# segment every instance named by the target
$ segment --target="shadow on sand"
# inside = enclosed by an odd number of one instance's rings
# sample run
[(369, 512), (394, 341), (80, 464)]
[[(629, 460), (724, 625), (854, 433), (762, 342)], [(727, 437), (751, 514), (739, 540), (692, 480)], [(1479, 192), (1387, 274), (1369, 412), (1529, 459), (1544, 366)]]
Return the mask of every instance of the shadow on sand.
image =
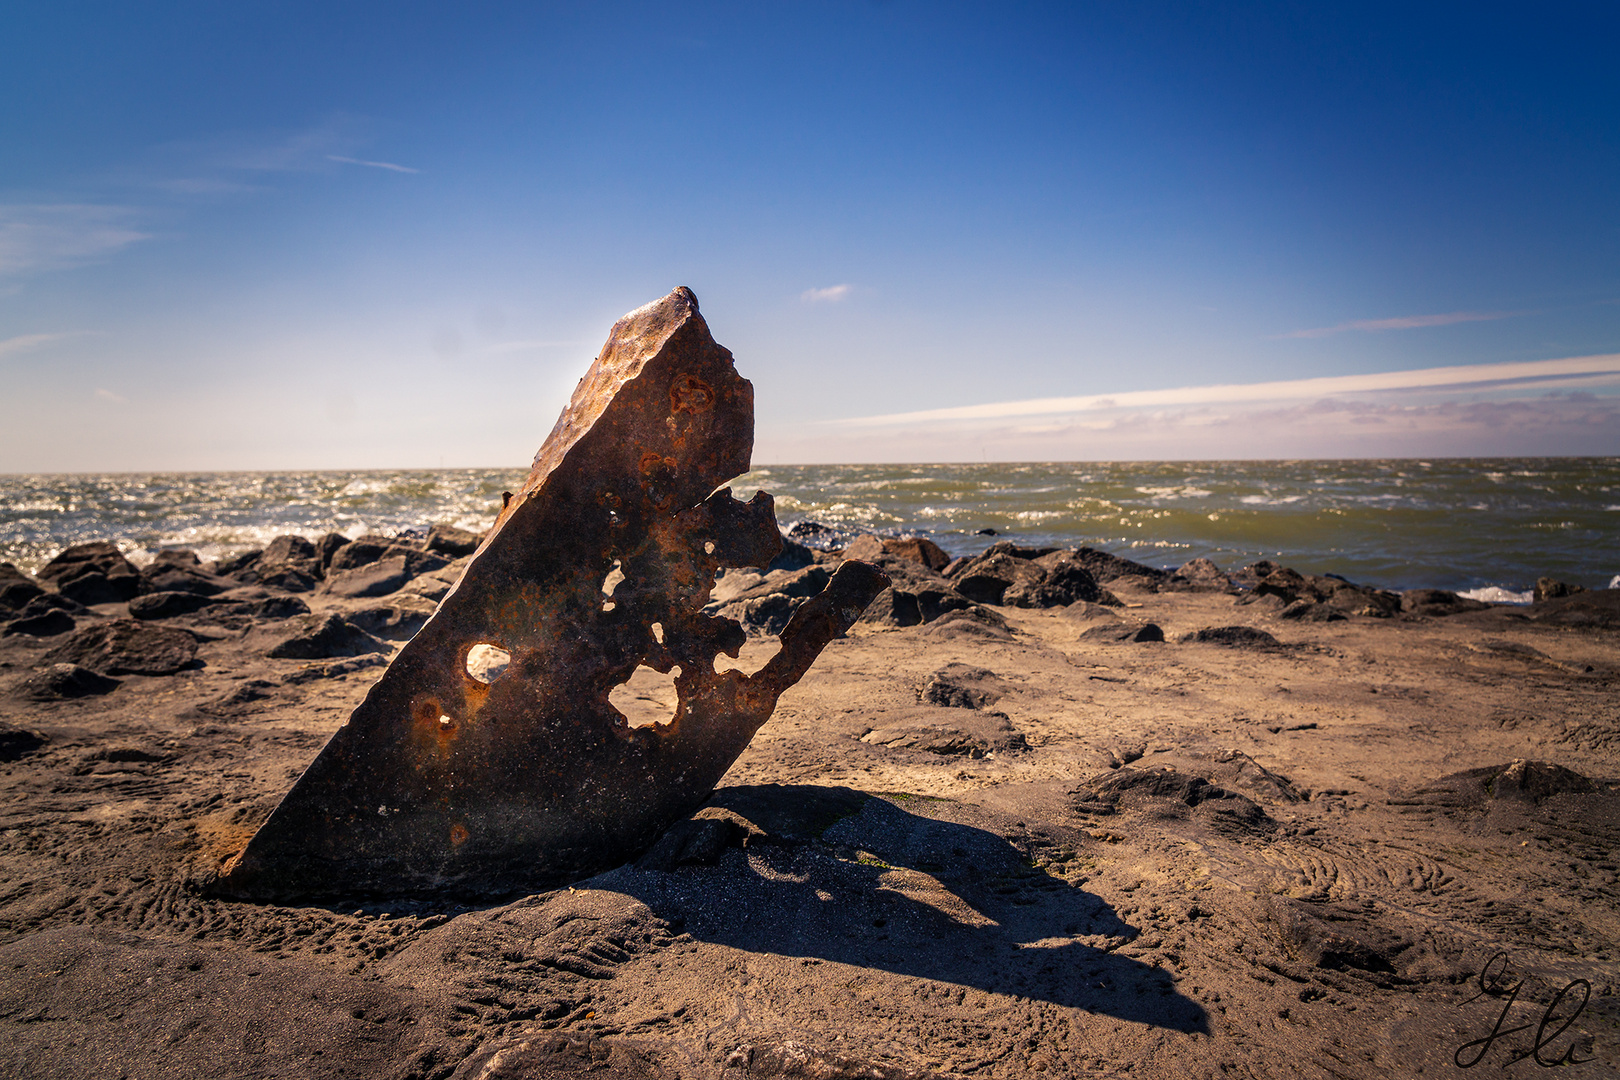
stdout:
[(750, 833), (747, 848), (728, 847), (712, 865), (678, 864), (666, 872), (630, 865), (591, 881), (591, 886), (625, 892), (697, 938), (751, 952), (824, 960), (1037, 1000), (1188, 1033), (1209, 1033), (1208, 1016), (1200, 1005), (1177, 992), (1167, 971), (1112, 952), (1137, 934), (1101, 899), (1032, 867), (1017, 847), (993, 831), (902, 809), (901, 802), (925, 811), (959, 806), (900, 797), (891, 801), (843, 788), (764, 785), (721, 789), (709, 802), (709, 815), (719, 811), (717, 826)]

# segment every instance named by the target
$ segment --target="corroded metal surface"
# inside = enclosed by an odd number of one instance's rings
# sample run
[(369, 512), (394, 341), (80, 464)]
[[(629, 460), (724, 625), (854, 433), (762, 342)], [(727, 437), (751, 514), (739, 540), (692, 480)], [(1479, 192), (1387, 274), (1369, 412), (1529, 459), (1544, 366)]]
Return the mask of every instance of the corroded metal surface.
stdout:
[[(703, 800), (823, 647), (852, 624), (887, 580), (865, 563), (848, 562), (781, 634), (781, 651), (754, 675), (714, 670), (718, 652), (735, 657), (745, 637), (735, 622), (702, 614), (719, 567), (762, 566), (781, 549), (771, 497), (761, 491), (745, 504), (715, 486), (748, 470), (753, 438), (752, 385), (735, 373), (730, 352), (714, 342), (690, 291), (683, 288), (620, 319), (541, 450), (521, 491), (510, 499), (464, 575), (242, 852), (226, 865), (215, 888), (226, 895), (264, 899), (444, 889), (489, 893), (574, 879), (631, 858)], [(641, 664), (675, 675), (679, 704), (667, 723), (630, 727), (608, 697)], [(511, 658), (503, 673), (487, 660), (504, 654)]]

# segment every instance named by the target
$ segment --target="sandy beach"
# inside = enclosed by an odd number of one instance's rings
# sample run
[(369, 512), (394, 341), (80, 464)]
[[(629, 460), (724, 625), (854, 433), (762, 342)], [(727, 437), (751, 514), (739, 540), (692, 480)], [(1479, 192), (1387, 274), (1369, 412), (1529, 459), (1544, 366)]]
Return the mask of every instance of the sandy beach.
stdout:
[[(312, 616), (264, 606), (280, 589), (251, 587), (230, 605), (145, 622), (195, 640), (195, 658), (171, 675), (120, 674), (111, 693), (41, 690), (40, 669), (70, 635), (0, 637), (0, 720), (6, 724), (0, 890), (0, 1073), (33, 1077), (870, 1077), (1459, 1075), (1471, 1060), (1519, 1076), (1561, 1059), (1593, 1078), (1620, 1071), (1620, 696), (1620, 643), (1611, 594), (1441, 615), (1352, 613), (1324, 622), (1282, 617), (1282, 600), (1216, 584), (1182, 588), (1126, 575), (1106, 584), (1117, 605), (990, 606), (906, 627), (872, 613), (820, 657), (700, 810), (636, 862), (553, 891), (488, 898), (360, 896), (304, 908), (213, 899), (206, 888), (359, 701), (392, 651), (458, 571), (454, 562), (378, 598), (299, 592)], [(352, 656), (272, 658), (276, 645), (329, 613), (396, 640)], [(633, 724), (666, 716), (669, 682), (645, 669), (613, 698)], [(100, 603), (75, 616), (79, 628), (129, 624), (127, 603)], [(753, 671), (775, 651), (774, 637), (755, 634), (737, 663)]]

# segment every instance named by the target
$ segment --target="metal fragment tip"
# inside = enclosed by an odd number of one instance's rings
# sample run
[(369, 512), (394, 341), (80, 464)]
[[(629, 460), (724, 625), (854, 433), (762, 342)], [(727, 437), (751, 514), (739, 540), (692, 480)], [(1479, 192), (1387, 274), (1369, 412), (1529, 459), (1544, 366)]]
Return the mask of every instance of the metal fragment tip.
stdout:
[[(717, 485), (748, 470), (753, 440), (752, 385), (736, 373), (730, 352), (713, 341), (691, 290), (684, 287), (619, 319), (537, 456), (522, 490), (508, 497), (493, 529), (458, 582), (240, 854), (226, 863), (212, 891), (257, 900), (447, 890), (490, 894), (575, 880), (632, 858), (703, 801), (773, 711), (777, 700), (889, 582), (865, 562), (843, 563), (823, 593), (800, 608), (781, 636), (781, 650), (753, 676), (714, 669), (719, 652), (736, 658), (745, 636), (735, 621), (702, 613), (720, 567), (764, 566), (782, 549), (771, 497), (762, 491), (743, 503)], [(608, 699), (641, 663), (675, 677), (678, 704), (666, 723), (632, 728)]]

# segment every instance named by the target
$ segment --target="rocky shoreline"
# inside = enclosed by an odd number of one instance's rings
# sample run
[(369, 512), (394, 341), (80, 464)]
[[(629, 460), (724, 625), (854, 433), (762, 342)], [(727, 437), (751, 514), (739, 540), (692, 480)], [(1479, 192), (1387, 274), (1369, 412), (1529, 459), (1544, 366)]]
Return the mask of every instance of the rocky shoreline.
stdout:
[[(1574, 983), (1591, 991), (1565, 1032), (1536, 1052), (1525, 1032), (1485, 1046), (1485, 1060), (1519, 1072), (1566, 1050), (1595, 1076), (1620, 1068), (1620, 693), (1620, 590), (1582, 593), (1545, 581), (1530, 606), (1489, 605), (1438, 590), (1384, 591), (1263, 562), (1226, 572), (1204, 559), (1164, 571), (1091, 549), (1028, 548), (1004, 541), (955, 561), (925, 539), (863, 536), (836, 552), (790, 542), (771, 566), (722, 576), (707, 610), (737, 619), (751, 634), (737, 665), (753, 671), (775, 650), (774, 634), (846, 556), (879, 564), (894, 584), (791, 692), (707, 805), (634, 863), (550, 894), (405, 902), (362, 896), (322, 907), (267, 907), (211, 899), (204, 889), (450, 588), (479, 537), (443, 528), (392, 537), (291, 537), (211, 565), (176, 549), (137, 569), (107, 542), (65, 550), (32, 577), (0, 564), (0, 765), (8, 792), (0, 838), (0, 1069), (11, 1075), (519, 1077), (577, 1074), (632, 1077), (1153, 1075), (1351, 1076), (1452, 1071), (1461, 1046), (1488, 1035), (1506, 997), (1471, 983), (1498, 952), (1526, 987), (1512, 1016), (1575, 1015)], [(667, 718), (672, 688), (649, 668), (613, 695), (632, 724)]]

